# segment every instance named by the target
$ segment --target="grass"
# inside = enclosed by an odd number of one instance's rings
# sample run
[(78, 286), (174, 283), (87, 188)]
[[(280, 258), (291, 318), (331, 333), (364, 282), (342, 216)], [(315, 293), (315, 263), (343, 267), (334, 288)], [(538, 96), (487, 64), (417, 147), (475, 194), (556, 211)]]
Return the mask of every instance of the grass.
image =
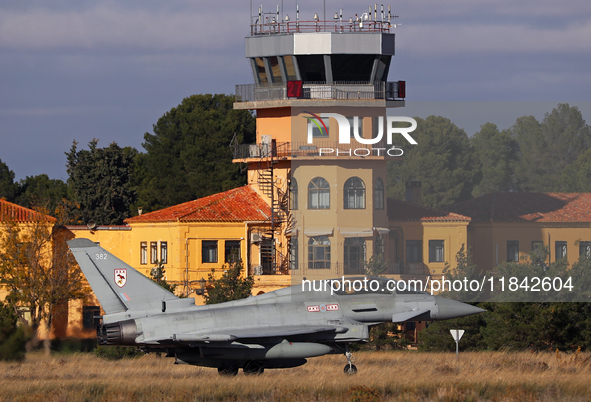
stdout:
[(215, 369), (173, 364), (173, 359), (148, 355), (140, 358), (115, 361), (102, 360), (91, 354), (57, 355), (46, 357), (39, 353), (31, 354), (21, 363), (0, 362), (0, 401), (255, 401), (345, 401), (366, 402), (386, 400), (399, 401), (589, 401), (591, 393), (591, 354), (481, 352), (460, 354), (460, 359), (456, 361), (455, 354), (410, 352), (359, 352), (354, 354), (359, 372), (356, 376), (347, 376), (342, 372), (346, 359), (342, 356), (328, 356), (310, 359), (308, 364), (298, 368), (281, 370), (268, 370), (261, 376), (245, 376), (241, 373), (234, 378), (220, 377)]

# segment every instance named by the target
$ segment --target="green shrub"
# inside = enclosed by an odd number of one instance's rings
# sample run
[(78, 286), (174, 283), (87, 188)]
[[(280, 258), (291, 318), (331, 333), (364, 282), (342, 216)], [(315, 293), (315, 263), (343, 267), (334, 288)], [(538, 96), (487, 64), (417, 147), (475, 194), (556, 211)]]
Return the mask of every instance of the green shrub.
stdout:
[(25, 353), (25, 345), (28, 339), (27, 332), (22, 326), (18, 326), (18, 318), (14, 309), (10, 306), (1, 302), (0, 303), (0, 360), (20, 360), (24, 359)]
[(95, 350), (95, 354), (97, 357), (109, 360), (119, 360), (127, 358), (137, 358), (143, 356), (144, 352), (137, 348), (133, 347), (106, 346), (99, 346)]

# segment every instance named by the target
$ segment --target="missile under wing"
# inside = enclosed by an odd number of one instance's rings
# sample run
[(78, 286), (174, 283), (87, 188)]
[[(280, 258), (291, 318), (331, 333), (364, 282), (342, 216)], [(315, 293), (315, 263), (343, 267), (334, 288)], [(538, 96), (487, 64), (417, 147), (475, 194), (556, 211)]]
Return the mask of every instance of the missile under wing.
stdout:
[[(196, 306), (193, 298), (180, 298), (161, 287), (89, 239), (75, 239), (68, 242), (71, 250), (105, 312), (97, 332), (99, 345), (116, 345), (137, 346), (148, 352), (163, 352), (180, 363), (217, 368), (221, 374), (235, 375), (241, 367), (245, 374), (261, 374), (265, 369), (297, 367), (306, 363), (306, 359), (327, 354), (344, 354), (349, 361), (343, 370), (351, 375), (358, 370), (351, 362), (350, 343), (367, 342), (370, 326), (385, 322), (426, 321), (454, 318), (479, 313), (485, 310), (462, 303), (411, 290), (402, 293), (388, 290), (386, 278), (370, 278), (377, 286), (356, 291), (350, 287), (337, 290), (332, 281), (325, 281), (322, 289), (315, 290), (303, 285), (290, 287), (245, 299), (212, 305)], [(367, 282), (368, 278), (358, 278)]]

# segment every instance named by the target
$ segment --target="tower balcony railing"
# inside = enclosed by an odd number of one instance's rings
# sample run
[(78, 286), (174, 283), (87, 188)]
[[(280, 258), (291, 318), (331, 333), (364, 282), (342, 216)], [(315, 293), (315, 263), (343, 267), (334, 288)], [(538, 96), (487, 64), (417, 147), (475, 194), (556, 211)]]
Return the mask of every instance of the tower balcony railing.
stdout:
[(251, 25), (251, 36), (301, 33), (320, 32), (355, 33), (388, 33), (395, 26), (388, 21), (362, 21), (358, 19), (340, 20), (341, 19), (325, 21), (320, 20), (304, 21), (282, 21), (278, 22), (274, 19), (268, 19), (263, 23), (256, 23)]
[[(238, 160), (254, 159), (308, 157), (323, 156), (339, 157), (354, 156), (361, 156), (365, 157), (374, 156), (382, 157), (386, 155), (386, 150), (397, 147), (388, 144), (386, 139), (382, 140), (375, 144), (361, 144), (352, 138), (350, 144), (344, 144), (336, 141), (320, 140), (315, 138), (313, 144), (298, 141), (294, 142), (269, 143), (253, 144), (239, 144), (233, 146), (233, 159)], [(394, 154), (388, 154), (390, 156), (399, 156)]]
[(323, 82), (315, 82), (303, 81), (302, 86), (301, 97), (289, 97), (287, 91), (287, 85), (283, 84), (265, 85), (248, 84), (236, 85), (235, 90), (236, 98), (236, 102), (245, 102), (296, 99), (341, 100), (403, 100), (405, 96), (405, 86), (403, 81), (385, 82), (386, 81), (374, 82), (337, 82), (330, 84)]

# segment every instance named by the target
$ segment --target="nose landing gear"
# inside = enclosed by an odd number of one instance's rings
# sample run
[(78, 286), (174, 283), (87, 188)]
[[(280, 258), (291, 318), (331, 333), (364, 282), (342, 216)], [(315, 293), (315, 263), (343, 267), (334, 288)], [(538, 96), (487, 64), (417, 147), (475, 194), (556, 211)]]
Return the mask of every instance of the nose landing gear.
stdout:
[(358, 370), (357, 371), (357, 367), (351, 362), (355, 359), (353, 359), (352, 354), (349, 350), (348, 345), (346, 345), (345, 348), (345, 355), (347, 359), (348, 363), (345, 365), (344, 370), (343, 370), (345, 374), (352, 375), (356, 374)]

